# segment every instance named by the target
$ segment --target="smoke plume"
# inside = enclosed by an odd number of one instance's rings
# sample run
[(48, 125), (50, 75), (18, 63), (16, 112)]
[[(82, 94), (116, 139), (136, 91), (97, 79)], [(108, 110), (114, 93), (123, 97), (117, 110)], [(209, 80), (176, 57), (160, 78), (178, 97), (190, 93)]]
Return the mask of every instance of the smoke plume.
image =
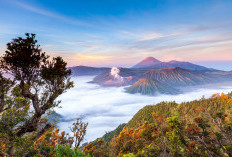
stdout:
[(114, 66), (111, 70), (111, 74), (114, 78), (115, 79), (118, 81), (122, 81), (125, 79), (119, 75), (120, 71), (121, 70), (115, 67)]

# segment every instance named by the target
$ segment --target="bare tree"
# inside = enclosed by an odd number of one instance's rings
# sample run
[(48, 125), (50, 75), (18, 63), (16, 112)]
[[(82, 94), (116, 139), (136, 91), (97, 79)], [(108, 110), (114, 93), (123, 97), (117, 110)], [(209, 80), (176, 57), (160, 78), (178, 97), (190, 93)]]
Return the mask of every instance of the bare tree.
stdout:
[(79, 147), (81, 142), (83, 141), (86, 134), (86, 129), (88, 125), (88, 123), (84, 123), (81, 118), (77, 118), (76, 122), (74, 123), (73, 124), (71, 128), (70, 128), (74, 135), (74, 140), (75, 148), (78, 148)]

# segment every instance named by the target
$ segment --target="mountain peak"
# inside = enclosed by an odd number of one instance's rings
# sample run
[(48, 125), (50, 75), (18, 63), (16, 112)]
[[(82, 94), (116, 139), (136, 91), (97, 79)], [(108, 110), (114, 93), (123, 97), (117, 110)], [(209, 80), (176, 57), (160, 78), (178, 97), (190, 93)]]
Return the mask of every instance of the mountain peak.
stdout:
[(176, 60), (172, 60), (168, 62), (171, 63), (175, 63), (180, 62)]
[(153, 57), (148, 57), (146, 58), (131, 68), (144, 68), (150, 66), (152, 66), (156, 64), (160, 63), (162, 62), (158, 60)]
[(148, 57), (146, 58), (142, 61), (147, 61), (155, 63), (159, 62), (158, 63), (162, 62), (157, 59), (153, 57)]

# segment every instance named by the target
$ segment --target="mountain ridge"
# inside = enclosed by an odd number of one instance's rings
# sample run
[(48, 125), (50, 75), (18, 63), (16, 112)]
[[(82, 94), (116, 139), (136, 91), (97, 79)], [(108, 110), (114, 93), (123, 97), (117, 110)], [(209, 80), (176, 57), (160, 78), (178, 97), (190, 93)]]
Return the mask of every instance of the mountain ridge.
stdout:
[(148, 61), (148, 63), (146, 59), (145, 59), (140, 62), (134, 66), (131, 67), (134, 68), (139, 68), (143, 69), (141, 68), (150, 69), (160, 69), (164, 68), (177, 67), (189, 70), (206, 71), (218, 71), (215, 69), (209, 68), (199, 65), (184, 61), (180, 61), (172, 60), (167, 62), (163, 62), (158, 60), (153, 57), (148, 57), (150, 61), (151, 60), (156, 60), (159, 62), (152, 62)]
[(69, 69), (71, 69), (73, 77), (74, 76), (89, 76), (98, 75), (105, 72), (109, 71), (112, 68), (104, 67), (97, 67), (85, 66), (79, 65), (81, 66), (77, 66), (69, 67)]
[(180, 93), (179, 91), (164, 83), (162, 83), (159, 81), (155, 79), (143, 78), (140, 79), (132, 85), (130, 87), (126, 87), (125, 89), (127, 93), (136, 94), (134, 93), (139, 93), (143, 95), (147, 95), (154, 96), (160, 94), (176, 94)]

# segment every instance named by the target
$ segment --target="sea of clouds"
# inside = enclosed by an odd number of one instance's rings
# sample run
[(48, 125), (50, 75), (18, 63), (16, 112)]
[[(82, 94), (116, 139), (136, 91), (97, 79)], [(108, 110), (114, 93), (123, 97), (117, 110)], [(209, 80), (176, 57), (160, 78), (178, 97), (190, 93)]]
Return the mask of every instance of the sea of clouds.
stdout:
[(202, 98), (203, 94), (206, 98), (211, 96), (212, 94), (222, 92), (227, 93), (232, 91), (232, 83), (228, 83), (224, 84), (216, 85), (198, 86), (184, 89), (185, 93), (177, 95), (160, 95), (153, 97), (136, 94), (132, 95), (124, 92), (124, 87), (101, 87), (98, 85), (89, 83), (87, 82), (92, 81), (93, 77), (73, 77), (71, 81), (74, 81), (75, 87), (69, 90), (58, 98), (62, 101), (60, 105), (63, 108), (57, 108), (55, 109), (57, 113), (63, 116), (61, 120), (58, 124), (59, 130), (65, 130), (66, 132), (70, 132), (70, 127), (77, 117), (81, 117), (84, 121), (89, 123), (87, 130), (86, 139), (88, 142), (102, 136), (106, 132), (110, 131), (116, 128), (119, 124), (128, 122), (138, 110), (147, 105), (154, 104), (164, 101), (175, 101), (178, 103), (189, 101)]

